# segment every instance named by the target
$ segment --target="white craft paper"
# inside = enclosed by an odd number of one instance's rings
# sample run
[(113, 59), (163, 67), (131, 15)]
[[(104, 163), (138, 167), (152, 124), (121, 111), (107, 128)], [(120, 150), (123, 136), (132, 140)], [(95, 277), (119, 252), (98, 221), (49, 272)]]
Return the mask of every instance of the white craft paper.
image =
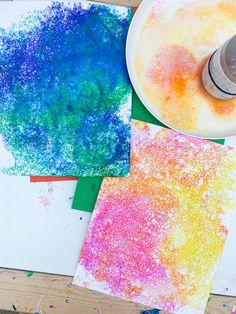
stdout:
[[(232, 296), (236, 296), (236, 211), (233, 216), (231, 224), (229, 229), (229, 233), (226, 242), (220, 262), (218, 266), (215, 279), (213, 288), (212, 293)], [(225, 145), (236, 147), (236, 136), (225, 139)]]
[(50, 273), (66, 275), (74, 275), (76, 264), (91, 214), (71, 209), (71, 207), (76, 185), (76, 181), (53, 182), (47, 183), (30, 183), (30, 177), (6, 177), (0, 177), (0, 267), (19, 269)]

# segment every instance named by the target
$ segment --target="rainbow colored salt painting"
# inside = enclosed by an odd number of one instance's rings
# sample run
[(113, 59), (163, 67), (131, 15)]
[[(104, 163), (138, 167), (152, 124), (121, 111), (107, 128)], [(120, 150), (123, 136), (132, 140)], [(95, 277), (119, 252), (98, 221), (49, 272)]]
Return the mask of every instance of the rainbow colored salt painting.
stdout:
[(127, 33), (132, 14), (131, 9), (115, 6), (103, 5), (80, 1), (33, 1), (7, 2), (0, 2), (0, 168), (1, 172), (13, 175), (23, 175), (126, 176), (129, 172), (130, 134), (131, 87), (127, 72), (125, 58), (125, 45)]
[(225, 242), (228, 230), (228, 224), (233, 210), (236, 206), (236, 150), (222, 145), (186, 136), (173, 131), (143, 122), (132, 121), (131, 174), (129, 178), (105, 178), (102, 185), (78, 264), (74, 284), (173, 313), (196, 314), (203, 313), (212, 286), (215, 270)]
[(137, 43), (134, 56), (135, 60), (135, 71), (139, 87), (143, 97), (155, 113), (167, 124), (179, 130), (200, 136), (208, 137), (220, 137), (235, 134), (236, 108), (236, 100), (221, 101), (209, 96), (202, 86), (201, 77), (202, 68), (211, 54), (235, 34), (236, 26), (236, 2), (231, 0), (174, 0), (150, 0), (149, 9), (141, 22), (141, 29), (137, 39)]

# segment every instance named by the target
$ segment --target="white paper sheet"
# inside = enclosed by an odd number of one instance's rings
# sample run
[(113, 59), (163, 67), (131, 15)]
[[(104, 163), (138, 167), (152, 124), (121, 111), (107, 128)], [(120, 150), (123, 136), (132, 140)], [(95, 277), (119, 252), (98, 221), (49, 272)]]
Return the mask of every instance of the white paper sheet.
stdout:
[(76, 264), (91, 214), (71, 209), (72, 200), (74, 195), (76, 185), (76, 181), (41, 183), (30, 183), (30, 177), (6, 177), (0, 177), (0, 267), (28, 270), (67, 275), (74, 275)]
[[(236, 211), (233, 216), (225, 246), (217, 271), (212, 292), (212, 293), (217, 294), (221, 294), (225, 295), (236, 296)], [(236, 147), (236, 136), (234, 136), (225, 140), (225, 145)]]
[[(30, 183), (29, 177), (9, 177), (0, 177), (0, 235), (1, 239), (0, 244), (0, 267), (12, 268), (68, 275), (74, 275), (76, 264), (90, 218), (92, 214), (85, 212), (72, 210), (71, 205), (76, 185), (76, 181), (53, 182), (43, 183)], [(217, 271), (212, 293), (236, 296), (236, 212), (233, 218), (223, 254)], [(236, 137), (226, 140), (225, 145), (236, 146)]]

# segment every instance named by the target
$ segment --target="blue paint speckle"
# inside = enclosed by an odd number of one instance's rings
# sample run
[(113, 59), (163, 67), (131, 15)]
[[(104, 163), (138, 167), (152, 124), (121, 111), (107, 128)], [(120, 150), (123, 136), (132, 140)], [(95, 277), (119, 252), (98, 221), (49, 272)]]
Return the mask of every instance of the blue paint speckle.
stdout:
[(159, 314), (160, 312), (160, 310), (156, 309), (152, 309), (148, 310), (145, 310), (140, 312), (140, 314)]
[(124, 15), (120, 15), (112, 6), (89, 4), (82, 6), (80, 2), (76, 2), (72, 5), (62, 1), (49, 3), (44, 10), (31, 12), (15, 26), (0, 30), (0, 133), (3, 137), (5, 147), (10, 152), (16, 161), (14, 166), (3, 171), (8, 174), (33, 175), (118, 176), (129, 175), (130, 125), (126, 123), (119, 113), (123, 104), (128, 103), (124, 110), (129, 118), (130, 112), (130, 104), (128, 100), (131, 94), (131, 87), (127, 73), (125, 57), (125, 46), (127, 33), (132, 14), (131, 9), (123, 9)]

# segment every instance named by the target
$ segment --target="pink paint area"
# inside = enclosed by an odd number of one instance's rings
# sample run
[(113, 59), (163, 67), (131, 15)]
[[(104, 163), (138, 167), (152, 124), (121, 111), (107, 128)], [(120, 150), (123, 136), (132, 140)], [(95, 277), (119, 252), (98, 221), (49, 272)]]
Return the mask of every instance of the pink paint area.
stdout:
[(50, 206), (50, 200), (45, 196), (40, 196), (39, 199), (41, 204), (46, 208)]
[(118, 195), (111, 195), (105, 199), (100, 199), (97, 211), (96, 219), (91, 222), (90, 230), (81, 253), (80, 261), (83, 266), (93, 274), (98, 281), (106, 281), (108, 285), (115, 295), (119, 295), (123, 294), (130, 298), (140, 294), (142, 291), (142, 285), (147, 283), (158, 284), (167, 282), (167, 275), (157, 256), (153, 254), (155, 250), (168, 233), (168, 216), (169, 212), (164, 213), (158, 210), (158, 204), (156, 204), (156, 211), (151, 210), (153, 205), (147, 196), (143, 197), (139, 196), (136, 191), (130, 187), (130, 192), (119, 191)]
[(179, 95), (183, 95), (184, 92), (187, 86), (188, 80), (194, 78), (197, 72), (198, 68), (198, 63), (188, 50), (182, 46), (173, 45), (169, 47), (162, 49), (156, 53), (156, 54), (153, 58), (152, 62), (149, 67), (147, 75), (153, 83), (157, 84), (167, 90), (172, 90)]
[(204, 310), (211, 288), (210, 283), (227, 234), (227, 226), (223, 220), (231, 211), (235, 203), (231, 192), (235, 191), (236, 185), (234, 178), (236, 174), (236, 153), (224, 146), (180, 134), (176, 132), (138, 121), (132, 121), (132, 128), (131, 171), (129, 178), (105, 178), (103, 182), (81, 254), (75, 280), (76, 284), (149, 306), (173, 313), (188, 313), (184, 309), (189, 308), (188, 314), (199, 313)]
[(165, 16), (167, 10), (165, 1), (163, 0), (154, 0), (156, 1), (152, 1), (152, 5), (151, 16), (153, 19), (159, 19)]

